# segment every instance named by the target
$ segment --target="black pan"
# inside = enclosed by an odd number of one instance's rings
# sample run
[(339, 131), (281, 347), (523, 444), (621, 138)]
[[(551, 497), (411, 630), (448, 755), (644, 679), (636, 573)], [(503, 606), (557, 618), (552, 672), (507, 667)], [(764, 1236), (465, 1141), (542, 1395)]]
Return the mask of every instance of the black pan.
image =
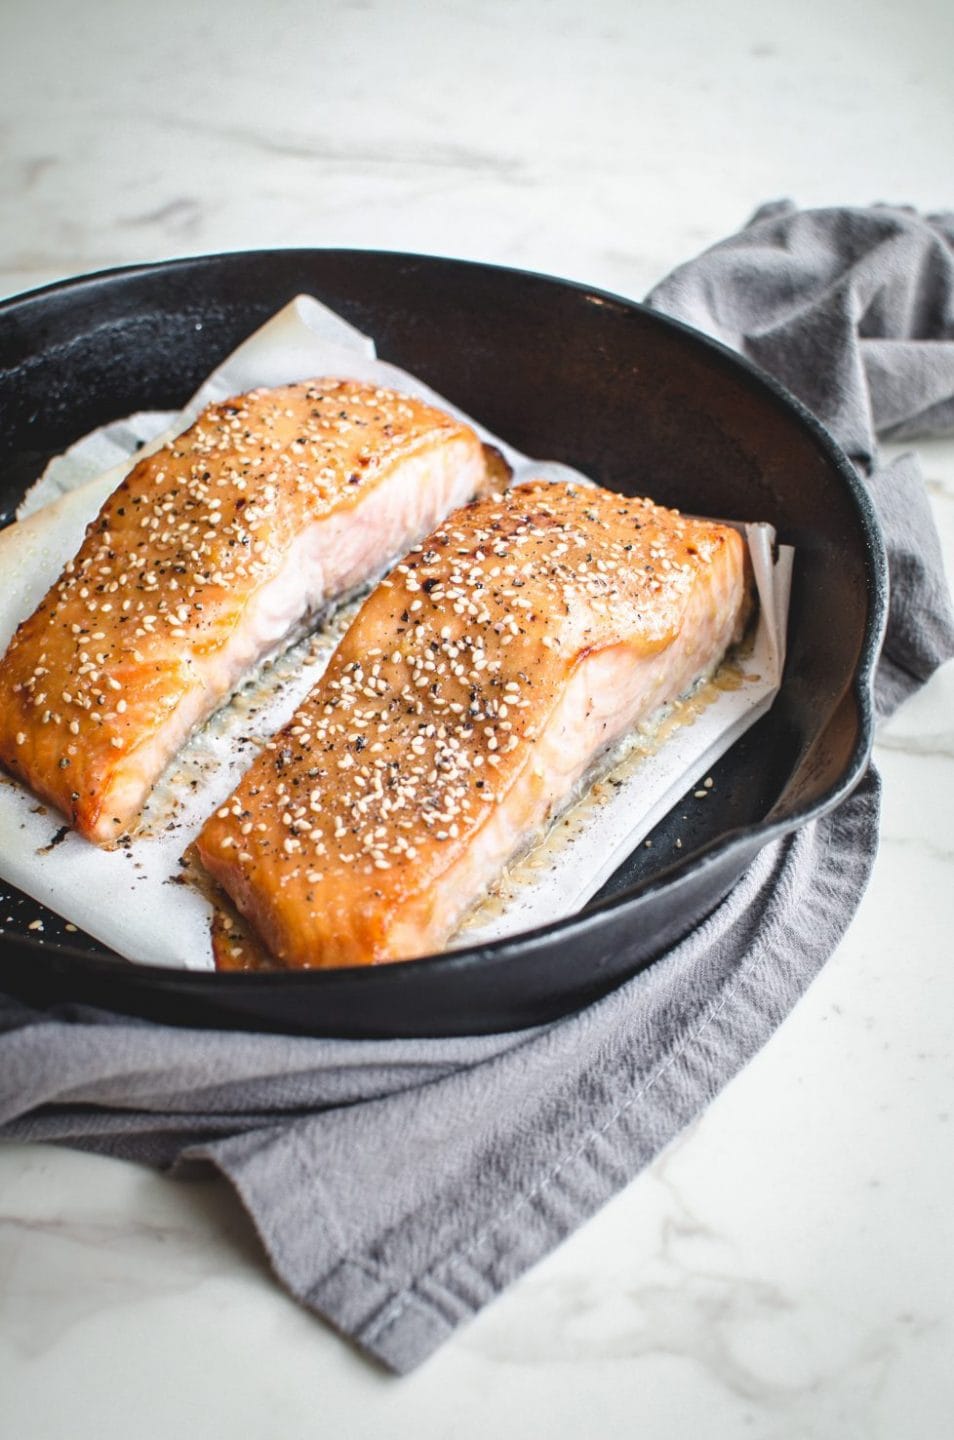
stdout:
[(6, 518), (49, 458), (95, 426), (138, 409), (179, 408), (209, 370), (265, 319), (297, 293), (312, 292), (376, 338), (381, 356), (409, 369), (525, 452), (570, 463), (604, 485), (706, 515), (770, 521), (797, 550), (786, 677), (773, 709), (720, 761), (705, 805), (688, 797), (627, 860), (580, 915), (514, 939), (452, 954), (366, 970), (237, 975), (174, 971), (124, 962), (17, 892), (0, 889), (0, 986), (42, 1006), (74, 1000), (180, 1024), (348, 1036), (438, 1035), (507, 1029), (551, 1019), (603, 993), (654, 959), (721, 901), (763, 844), (838, 804), (864, 773), (872, 740), (871, 684), (886, 611), (886, 565), (873, 509), (850, 464), (815, 420), (771, 379), (699, 334), (630, 302), (557, 280), (496, 267), (390, 253), (294, 250), (215, 256), (120, 270), (56, 285), (0, 305), (0, 498)]

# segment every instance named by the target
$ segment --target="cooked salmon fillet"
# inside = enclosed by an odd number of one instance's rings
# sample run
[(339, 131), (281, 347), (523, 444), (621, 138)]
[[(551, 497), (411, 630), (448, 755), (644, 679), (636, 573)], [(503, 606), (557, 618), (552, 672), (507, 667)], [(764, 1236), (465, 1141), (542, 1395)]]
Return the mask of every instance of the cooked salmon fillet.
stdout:
[(31, 617), (20, 625), (0, 665), (0, 761), (91, 840), (109, 844), (130, 829), (163, 769), (193, 730), (223, 702), (257, 662), (286, 643), (307, 618), (371, 578), (481, 485), (487, 469), (483, 447), (472, 429), (416, 398), (338, 378), (254, 391), (207, 409), (190, 429), (135, 466), (88, 527), (81, 548)]
[(751, 603), (746, 546), (734, 529), (599, 489), (535, 481), (459, 509), (381, 583), (360, 609), (323, 677), (285, 729), (268, 743), (228, 802), (208, 820), (197, 841), (198, 856), (253, 928), (277, 964), (288, 967), (355, 966), (419, 956), (439, 950), (507, 862), (570, 800), (598, 757), (638, 723), (712, 672), (742, 628)]

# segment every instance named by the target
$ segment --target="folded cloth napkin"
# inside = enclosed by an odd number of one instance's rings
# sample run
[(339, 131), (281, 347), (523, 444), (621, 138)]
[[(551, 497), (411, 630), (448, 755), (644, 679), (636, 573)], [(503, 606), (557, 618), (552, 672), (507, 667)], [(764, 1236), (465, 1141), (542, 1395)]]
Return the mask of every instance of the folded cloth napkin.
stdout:
[[(831, 953), (858, 904), (877, 846), (879, 790), (873, 771), (840, 809), (763, 850), (728, 898), (694, 933), (653, 966), (583, 1012), (547, 1026), (510, 1035), (454, 1039), (355, 1042), (189, 1031), (74, 1008), (40, 1014), (0, 998), (0, 1134), (17, 1139), (58, 1141), (191, 1174), (196, 1162), (216, 1167), (236, 1187), (287, 1290), (395, 1371), (410, 1371), (472, 1314), (588, 1217), (656, 1154), (763, 1044)], [(744, 230), (669, 276), (649, 297), (650, 304), (717, 336), (775, 374), (822, 418), (865, 473), (884, 525), (892, 576), (891, 617), (879, 685), (880, 706), (888, 711), (954, 652), (954, 628), (938, 543), (914, 458), (879, 468), (875, 438), (954, 429), (954, 217), (928, 218), (900, 209), (799, 211), (786, 202), (762, 209)]]

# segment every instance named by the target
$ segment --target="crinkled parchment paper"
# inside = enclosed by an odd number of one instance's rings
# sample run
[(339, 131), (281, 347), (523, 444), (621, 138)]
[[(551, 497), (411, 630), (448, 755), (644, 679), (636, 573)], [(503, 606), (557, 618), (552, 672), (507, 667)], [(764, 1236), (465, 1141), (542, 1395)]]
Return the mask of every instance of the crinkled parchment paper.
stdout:
[[(137, 834), (115, 850), (103, 851), (63, 828), (61, 818), (8, 778), (0, 776), (0, 875), (130, 960), (201, 969), (212, 968), (209, 901), (182, 879), (181, 857), (208, 815), (229, 794), (265, 739), (284, 724), (318, 679), (356, 607), (356, 600), (338, 610), (328, 623), (262, 670), (193, 738), (155, 790)], [(583, 801), (557, 844), (549, 842), (535, 855), (512, 868), (486, 904), (473, 913), (454, 944), (492, 939), (568, 915), (579, 909), (667, 810), (770, 705), (781, 681), (792, 555), (785, 547), (775, 552), (770, 526), (745, 526), (761, 601), (757, 631), (747, 653), (734, 661), (730, 686), (710, 685), (705, 699), (662, 721), (666, 742), (657, 745), (653, 727), (645, 727), (627, 742), (604, 799)], [(559, 463), (531, 461), (405, 372), (375, 359), (374, 343), (314, 299), (303, 296), (291, 302), (217, 367), (181, 413), (142, 413), (116, 422), (78, 442), (51, 464), (20, 506), (18, 522), (0, 533), (0, 652), (21, 620), (30, 614), (80, 544), (86, 525), (137, 458), (187, 427), (207, 404), (255, 387), (332, 375), (373, 381), (421, 397), (465, 418), (507, 457), (517, 481), (535, 476), (589, 482)]]

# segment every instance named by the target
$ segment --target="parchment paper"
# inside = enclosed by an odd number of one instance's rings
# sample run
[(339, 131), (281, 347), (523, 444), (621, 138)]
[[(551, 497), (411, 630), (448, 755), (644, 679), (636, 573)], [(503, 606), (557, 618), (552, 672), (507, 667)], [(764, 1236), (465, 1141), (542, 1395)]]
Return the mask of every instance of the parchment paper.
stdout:
[[(353, 601), (316, 633), (260, 672), (186, 747), (158, 787), (144, 814), (142, 830), (116, 850), (104, 851), (62, 828), (62, 819), (7, 777), (0, 777), (0, 875), (132, 961), (212, 969), (208, 900), (182, 880), (181, 857), (207, 816), (229, 794), (265, 739), (283, 725), (320, 676), (358, 603)], [(0, 533), (0, 649), (5, 648), (18, 623), (30, 614), (81, 542), (86, 525), (136, 460), (188, 426), (208, 403), (252, 388), (332, 375), (370, 380), (426, 399), (463, 418), (506, 455), (516, 482), (538, 476), (592, 483), (565, 465), (528, 459), (405, 371), (375, 359), (373, 342), (311, 297), (299, 296), (231, 354), (179, 414), (146, 412), (127, 417), (85, 438), (52, 463), (24, 500), (17, 523)], [(649, 726), (626, 743), (619, 783), (599, 805), (588, 801), (560, 839), (503, 880), (496, 898), (476, 912), (454, 943), (493, 939), (568, 915), (579, 909), (660, 818), (770, 705), (781, 681), (792, 557), (767, 525), (747, 525), (747, 535), (761, 603), (757, 630), (750, 653), (738, 662), (738, 688), (722, 690), (693, 722), (676, 728), (657, 749)]]

